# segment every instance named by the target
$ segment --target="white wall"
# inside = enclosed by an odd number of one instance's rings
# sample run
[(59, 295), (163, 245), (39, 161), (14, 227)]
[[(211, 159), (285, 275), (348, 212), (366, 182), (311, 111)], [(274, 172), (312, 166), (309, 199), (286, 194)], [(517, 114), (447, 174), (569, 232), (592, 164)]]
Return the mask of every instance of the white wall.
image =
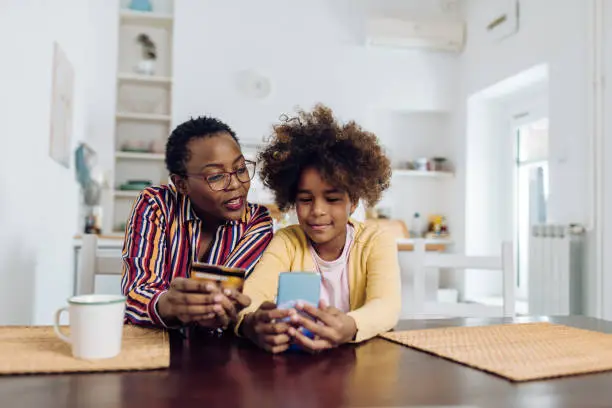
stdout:
[[(449, 113), (438, 116), (440, 111), (452, 111), (456, 93), (457, 55), (410, 50), (366, 47), (364, 26), (368, 15), (399, 14), (406, 16), (434, 16), (452, 19), (453, 13), (442, 13), (437, 2), (417, 1), (394, 1), (310, 0), (306, 1), (262, 0), (257, 2), (240, 0), (183, 0), (175, 4), (173, 120), (176, 124), (196, 115), (207, 114), (219, 117), (231, 125), (243, 141), (260, 141), (271, 133), (271, 127), (283, 113), (292, 114), (297, 106), (309, 110), (318, 101), (330, 106), (342, 120), (353, 119), (378, 135), (395, 163), (420, 157), (445, 156), (454, 160), (454, 150), (449, 142), (451, 135), (447, 126)], [(432, 213), (448, 214), (448, 197), (444, 192), (453, 180), (440, 183), (435, 181), (394, 178), (392, 187), (380, 206), (390, 210), (393, 218), (402, 218), (408, 223), (413, 213), (418, 210), (425, 216)], [(258, 100), (241, 94), (238, 88), (238, 74), (246, 70), (252, 70), (269, 78), (272, 84), (272, 92), (266, 99)], [(251, 193), (250, 199), (263, 200), (271, 198), (264, 190), (263, 198)], [(257, 180), (253, 185), (254, 191), (263, 191)], [(448, 219), (451, 229), (454, 220)]]
[[(266, 0), (256, 2), (245, 0), (179, 0), (174, 5), (173, 87), (172, 104), (173, 127), (193, 116), (205, 114), (217, 116), (231, 125), (244, 142), (260, 141), (271, 133), (271, 125), (284, 113), (292, 113), (297, 105), (308, 110), (317, 102), (322, 102), (332, 107), (342, 119), (355, 119), (371, 130), (377, 127), (378, 112), (411, 110), (430, 111), (453, 109), (455, 100), (457, 57), (449, 54), (387, 49), (369, 49), (365, 47), (364, 28), (366, 14), (396, 14), (454, 19), (458, 11), (442, 12), (440, 3), (418, 0), (353, 1), (349, 0), (294, 0), (290, 1)], [(114, 121), (118, 41), (117, 30), (117, 4), (102, 0), (88, 0), (91, 8), (91, 48), (96, 50), (90, 53), (93, 81), (88, 93), (89, 112), (86, 140), (98, 151), (100, 165), (111, 175), (113, 170), (121, 172), (121, 167), (114, 168)], [(264, 100), (255, 100), (241, 94), (237, 85), (239, 72), (253, 70), (270, 78), (272, 82), (272, 94)], [(114, 207), (110, 191), (105, 191), (103, 200), (105, 209)], [(108, 211), (103, 218), (106, 230), (112, 229), (113, 221)], [(407, 157), (411, 154), (410, 143), (401, 143), (406, 151), (399, 154)], [(415, 196), (426, 196), (417, 184)], [(254, 183), (254, 193), (260, 186)]]
[(505, 216), (504, 206), (502, 202), (505, 197), (502, 173), (503, 153), (499, 136), (505, 135), (504, 123), (498, 121), (501, 116), (500, 106), (476, 99), (470, 99), (468, 106), (468, 121), (467, 128), (468, 136), (466, 144), (466, 159), (470, 164), (466, 177), (466, 222), (471, 226), (466, 231), (466, 250), (471, 253), (478, 254), (489, 253), (499, 251), (499, 239), (493, 240), (492, 237), (502, 237), (501, 224), (495, 221)]
[[(107, 181), (112, 189), (111, 181), (115, 157), (115, 125), (114, 121), (117, 89), (118, 41), (118, 20), (119, 2), (113, 2), (106, 0), (88, 0), (89, 6), (89, 23), (88, 56), (91, 81), (88, 84), (86, 104), (87, 104), (87, 126), (85, 138), (89, 146), (96, 151), (100, 168), (104, 170)], [(102, 207), (107, 210), (102, 215), (103, 231), (112, 231), (113, 223), (110, 212), (113, 207), (112, 190), (109, 188), (102, 191)]]
[[(244, 1), (184, 0), (176, 4), (175, 55), (174, 121), (180, 122), (192, 115), (209, 114), (217, 116), (230, 123), (244, 140), (259, 140), (270, 133), (271, 125), (283, 113), (291, 113), (297, 105), (309, 110), (317, 101), (328, 104), (343, 118), (360, 120), (366, 124), (369, 109), (413, 109), (422, 110), (448, 108), (452, 106), (454, 87), (454, 57), (443, 54), (428, 54), (402, 50), (368, 49), (363, 46), (364, 2), (315, 0), (307, 1), (286, 1), (280, 0)], [(266, 100), (256, 100), (240, 95), (236, 85), (236, 75), (242, 70), (253, 70), (271, 78), (273, 91)]]
[[(465, 149), (465, 124), (461, 118), (465, 117), (467, 99), (475, 93), (506, 78), (539, 64), (549, 64), (550, 167), (551, 191), (549, 207), (551, 221), (564, 223), (575, 222), (587, 224), (590, 217), (588, 144), (586, 140), (589, 131), (588, 106), (589, 89), (588, 74), (588, 2), (573, 0), (521, 0), (520, 5), (520, 28), (517, 34), (497, 42), (490, 41), (484, 34), (485, 21), (489, 10), (498, 0), (468, 0), (465, 5), (465, 14), (468, 24), (468, 45), (460, 60), (460, 89), (457, 112), (459, 120), (456, 124), (461, 136), (457, 139), (459, 152)], [(472, 164), (466, 160), (466, 154), (457, 154), (462, 160), (457, 195), (461, 197), (465, 189), (465, 169)], [(464, 214), (466, 201), (462, 199), (455, 208)], [(472, 225), (456, 226), (463, 231), (465, 237)], [(587, 311), (592, 310), (593, 304), (587, 304)]]
[(76, 73), (75, 90), (73, 142), (83, 137), (85, 130), (85, 91), (87, 80), (87, 54), (89, 50), (85, 39), (88, 28), (87, 2), (80, 0), (5, 0), (0, 3), (0, 47), (3, 57), (0, 66), (0, 109), (2, 116), (0, 124), (0, 226), (0, 324), (49, 324), (54, 310), (63, 304), (72, 291), (72, 238), (76, 231), (78, 194), (73, 165), (68, 170), (49, 158), (50, 113), (53, 41), (57, 41), (64, 50)]
[(604, 36), (603, 45), (603, 63), (605, 67), (603, 74), (605, 78), (604, 89), (603, 113), (604, 127), (603, 156), (603, 168), (604, 172), (603, 183), (603, 246), (604, 250), (602, 256), (604, 273), (602, 287), (600, 291), (603, 295), (603, 317), (612, 321), (612, 296), (610, 296), (612, 289), (612, 253), (609, 249), (612, 242), (612, 121), (610, 118), (610, 113), (612, 109), (612, 89), (609, 84), (612, 77), (612, 4), (608, 1), (603, 1), (604, 10), (603, 17)]

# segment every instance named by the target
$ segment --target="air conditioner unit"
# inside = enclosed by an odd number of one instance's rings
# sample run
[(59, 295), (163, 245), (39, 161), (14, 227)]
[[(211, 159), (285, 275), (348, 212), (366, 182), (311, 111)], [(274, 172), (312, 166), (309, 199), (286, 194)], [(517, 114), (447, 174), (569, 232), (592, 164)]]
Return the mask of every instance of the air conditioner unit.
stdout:
[(459, 52), (463, 50), (465, 35), (465, 28), (463, 22), (446, 21), (409, 21), (397, 18), (387, 17), (368, 18), (366, 26), (366, 44), (372, 46), (379, 46), (401, 48), (416, 48), (442, 51)]

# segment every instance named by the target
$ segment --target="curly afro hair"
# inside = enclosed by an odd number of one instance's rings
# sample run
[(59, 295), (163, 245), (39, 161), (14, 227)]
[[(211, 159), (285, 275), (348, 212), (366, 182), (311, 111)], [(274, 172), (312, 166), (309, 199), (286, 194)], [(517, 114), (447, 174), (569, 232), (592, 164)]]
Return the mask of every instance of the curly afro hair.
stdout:
[(260, 173), (263, 184), (275, 193), (275, 201), (282, 212), (295, 205), (298, 184), (301, 173), (306, 167), (314, 167), (321, 173), (322, 177), (337, 188), (347, 192), (351, 200), (356, 204), (361, 198), (371, 207), (380, 200), (383, 191), (389, 187), (391, 175), (390, 163), (374, 134), (364, 130), (353, 121), (343, 124), (336, 120), (331, 109), (318, 103), (312, 112), (298, 111), (297, 116), (291, 118), (285, 115), (281, 119), (281, 123), (273, 126), (273, 133), (268, 144), (258, 157), (263, 166)]

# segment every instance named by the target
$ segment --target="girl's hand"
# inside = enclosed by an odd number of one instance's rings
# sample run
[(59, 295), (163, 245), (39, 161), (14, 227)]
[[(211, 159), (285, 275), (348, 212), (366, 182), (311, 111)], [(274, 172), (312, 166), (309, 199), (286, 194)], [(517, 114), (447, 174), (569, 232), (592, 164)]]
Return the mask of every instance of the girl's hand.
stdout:
[(315, 337), (312, 339), (303, 334), (301, 330), (295, 327), (291, 327), (288, 332), (294, 339), (294, 343), (299, 345), (304, 349), (311, 352), (318, 352), (326, 349), (333, 348), (350, 341), (356, 336), (357, 328), (354, 319), (335, 308), (326, 306), (322, 301), (318, 308), (308, 305), (298, 305), (296, 309), (304, 312), (311, 316), (315, 320), (299, 315), (295, 315), (291, 318), (293, 325), (309, 330)]
[(289, 348), (291, 339), (288, 334), (289, 324), (285, 322), (279, 322), (277, 321), (296, 314), (294, 309), (285, 310), (277, 309), (276, 304), (269, 302), (265, 302), (260, 306), (258, 310), (246, 316), (241, 326), (242, 333), (263, 349), (272, 353), (281, 353)]

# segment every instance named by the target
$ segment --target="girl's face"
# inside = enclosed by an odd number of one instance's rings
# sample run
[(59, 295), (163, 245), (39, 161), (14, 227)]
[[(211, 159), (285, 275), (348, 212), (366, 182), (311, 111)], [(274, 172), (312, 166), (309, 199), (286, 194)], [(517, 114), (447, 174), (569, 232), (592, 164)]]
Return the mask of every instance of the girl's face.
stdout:
[(190, 156), (185, 164), (188, 176), (184, 178), (176, 177), (172, 179), (182, 193), (188, 195), (196, 212), (200, 218), (222, 222), (226, 220), (240, 220), (245, 211), (250, 182), (241, 182), (235, 173), (225, 188), (223, 183), (216, 183), (216, 179), (223, 179), (223, 172), (235, 172), (245, 168), (245, 159), (237, 142), (228, 133), (221, 133), (216, 135), (193, 139), (188, 144)]
[(296, 199), (296, 211), (300, 225), (306, 234), (317, 246), (328, 245), (336, 245), (343, 246), (346, 235), (346, 228), (350, 215), (355, 209), (356, 205), (352, 203), (347, 192), (334, 187), (322, 178), (318, 170), (314, 168), (307, 168), (302, 171), (298, 185)]

